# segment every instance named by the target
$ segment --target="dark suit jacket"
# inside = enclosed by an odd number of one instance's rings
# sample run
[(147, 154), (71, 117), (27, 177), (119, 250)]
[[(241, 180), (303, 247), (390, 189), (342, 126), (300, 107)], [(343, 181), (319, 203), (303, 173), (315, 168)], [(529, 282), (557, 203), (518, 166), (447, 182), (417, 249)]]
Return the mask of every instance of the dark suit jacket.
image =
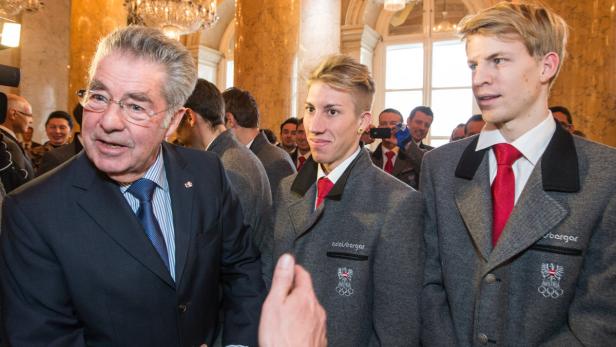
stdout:
[(5, 191), (9, 192), (30, 180), (34, 177), (34, 173), (32, 163), (29, 157), (16, 138), (1, 128), (0, 131), (2, 135), (2, 141), (6, 144), (7, 150), (11, 155), (13, 164), (11, 170), (4, 170), (1, 176)]
[(372, 164), (367, 149), (362, 151), (337, 182), (319, 208), (315, 211), (317, 165), (310, 157), (298, 174), (282, 179), (278, 197), (274, 199), (275, 215), (274, 259), (286, 251), (294, 253), (298, 262), (310, 272), (317, 297), (327, 312), (327, 338), (330, 346), (417, 346), (419, 342), (419, 299), (423, 274), (423, 247), (422, 232), (424, 207), (420, 194)]
[(223, 343), (256, 346), (259, 317), (264, 288), (261, 277), (258, 253), (251, 241), (249, 228), (244, 226), (238, 200), (231, 190), (220, 162), (214, 154), (163, 144), (164, 163), (171, 196), (176, 248), (176, 278), (174, 282), (117, 185), (96, 169), (85, 154), (80, 154), (60, 167), (52, 174), (39, 177), (6, 197), (0, 239), (0, 280), (5, 333), (12, 346), (198, 346), (204, 343), (212, 346), (219, 314), (219, 291), (222, 291), (225, 315)]
[[(418, 188), (419, 178), (419, 168), (403, 150), (400, 150), (394, 163), (393, 172), (390, 174), (405, 183), (416, 189)], [(375, 150), (371, 155), (372, 162), (379, 168), (384, 169), (385, 162), (383, 160), (383, 151), (382, 144), (379, 144)]]
[(53, 149), (47, 152), (42, 156), (38, 170), (36, 173), (38, 177), (39, 176), (53, 169), (69, 159), (79, 153), (83, 148), (80, 141), (75, 137), (71, 143)]
[(214, 139), (208, 149), (219, 156), (227, 173), (231, 185), (237, 193), (244, 215), (244, 220), (246, 224), (250, 225), (255, 243), (261, 252), (261, 260), (263, 264), (264, 274), (267, 274), (273, 265), (271, 257), (272, 248), (272, 199), (270, 185), (264, 167), (256, 156), (236, 139), (232, 132), (227, 130)]
[(426, 199), (426, 273), (422, 300), (423, 342), (425, 346), (476, 346), (482, 344), (504, 346), (612, 346), (616, 340), (616, 238), (614, 234), (616, 227), (616, 150), (573, 136), (557, 125), (557, 130), (528, 180), (495, 248), (491, 245), (492, 207), (487, 149), (476, 152), (477, 136), (444, 145), (426, 154), (422, 166), (420, 190)]
[(296, 172), (296, 168), (289, 155), (286, 151), (270, 143), (261, 131), (255, 138), (249, 149), (259, 158), (259, 159), (263, 165), (267, 174), (272, 192), (272, 197), (276, 197), (278, 185), (282, 179)]

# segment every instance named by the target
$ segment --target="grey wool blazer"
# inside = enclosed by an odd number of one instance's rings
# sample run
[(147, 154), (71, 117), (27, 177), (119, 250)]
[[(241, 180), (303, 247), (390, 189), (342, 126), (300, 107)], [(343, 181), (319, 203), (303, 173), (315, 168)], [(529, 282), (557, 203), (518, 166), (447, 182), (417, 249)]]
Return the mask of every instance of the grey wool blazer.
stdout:
[[(244, 223), (251, 226), (254, 242), (261, 252), (261, 260), (264, 270), (264, 274), (269, 273), (272, 265), (271, 255), (272, 201), (270, 186), (264, 167), (256, 156), (236, 139), (231, 131), (226, 130), (214, 139), (207, 150), (217, 154), (221, 160), (233, 190), (237, 193), (244, 216)], [(271, 279), (266, 277), (266, 282), (270, 283)]]
[(255, 138), (251, 144), (250, 149), (259, 159), (263, 165), (267, 174), (272, 192), (272, 197), (276, 197), (276, 190), (282, 179), (296, 172), (295, 166), (289, 154), (284, 150), (270, 143), (261, 131)]
[(422, 166), (420, 189), (426, 199), (426, 264), (422, 303), (422, 341), (425, 346), (607, 346), (616, 344), (616, 150), (572, 135), (558, 126), (549, 144), (528, 180), (495, 248), (491, 244), (492, 207), (487, 150), (475, 151), (478, 136), (455, 142), (426, 153)]
[(294, 254), (298, 262), (311, 274), (317, 297), (327, 312), (327, 338), (330, 346), (416, 346), (419, 342), (419, 299), (423, 272), (423, 200), (418, 192), (374, 166), (367, 150), (362, 150), (342, 175), (319, 208), (315, 211), (317, 163), (309, 158), (298, 174), (283, 179), (277, 196), (274, 200), (275, 221), (274, 234), (274, 250), (275, 258), (286, 252)]

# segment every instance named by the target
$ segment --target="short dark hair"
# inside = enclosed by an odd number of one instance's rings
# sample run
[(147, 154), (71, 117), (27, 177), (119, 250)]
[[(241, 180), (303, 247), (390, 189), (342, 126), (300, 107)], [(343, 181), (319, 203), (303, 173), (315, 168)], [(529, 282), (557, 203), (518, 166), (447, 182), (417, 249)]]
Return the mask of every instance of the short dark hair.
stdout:
[(257, 128), (259, 125), (259, 119), (260, 117), (258, 107), (256, 101), (252, 95), (248, 92), (235, 87), (233, 87), (224, 91), (222, 94), (225, 104), (225, 110), (233, 115), (240, 127), (247, 128)]
[(63, 111), (54, 111), (49, 114), (49, 115), (45, 123), (46, 127), (50, 120), (55, 118), (60, 119), (65, 119), (68, 123), (69, 128), (73, 129), (73, 121), (71, 117), (67, 112)]
[(224, 101), (220, 92), (214, 84), (204, 79), (198, 78), (195, 88), (184, 105), (184, 107), (189, 108), (213, 126), (224, 124), (224, 114), (225, 112)]
[(77, 124), (81, 129), (82, 124), (83, 110), (83, 105), (82, 107), (80, 103), (77, 103), (72, 112), (74, 118)]
[(283, 127), (287, 124), (292, 124), (296, 125), (296, 128), (299, 124), (298, 119), (293, 117), (290, 117), (281, 123), (280, 128), (280, 132), (282, 132)]
[(565, 114), (566, 117), (569, 124), (573, 124), (573, 122), (572, 117), (570, 112), (566, 107), (562, 106), (553, 106), (549, 108), (552, 113), (557, 112), (559, 112)]
[(465, 134), (469, 133), (468, 132), (468, 125), (472, 122), (479, 121), (483, 121), (482, 114), (475, 114), (470, 117), (464, 125)]
[(265, 128), (260, 131), (265, 135), (267, 139), (271, 144), (275, 144), (277, 142), (277, 138), (273, 131), (271, 129)]
[(417, 106), (411, 111), (409, 116), (407, 119), (407, 121), (409, 121), (413, 119), (415, 115), (418, 111), (423, 113), (433, 118), (434, 116), (433, 112), (430, 107), (426, 106)]
[(387, 108), (385, 109), (379, 113), (379, 118), (381, 114), (386, 113), (392, 113), (396, 114), (400, 117), (400, 121), (403, 122), (404, 120), (403, 116), (400, 111), (396, 110), (398, 109), (391, 108)]

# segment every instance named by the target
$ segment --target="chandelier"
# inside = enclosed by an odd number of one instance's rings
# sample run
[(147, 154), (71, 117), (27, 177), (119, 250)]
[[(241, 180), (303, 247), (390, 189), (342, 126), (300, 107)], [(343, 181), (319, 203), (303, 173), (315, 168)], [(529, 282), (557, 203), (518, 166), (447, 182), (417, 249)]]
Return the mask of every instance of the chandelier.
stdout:
[(406, 5), (408, 3), (417, 3), (421, 0), (378, 0), (376, 1), (380, 2), (384, 4), (384, 9), (388, 11), (395, 12), (402, 10)]
[(0, 0), (0, 17), (13, 17), (17, 15), (23, 11), (34, 12), (38, 11), (43, 5), (43, 1), (39, 0)]
[(192, 33), (213, 26), (218, 20), (216, 8), (216, 0), (124, 0), (124, 6), (128, 9), (131, 22), (161, 29), (167, 36), (178, 39), (180, 35)]

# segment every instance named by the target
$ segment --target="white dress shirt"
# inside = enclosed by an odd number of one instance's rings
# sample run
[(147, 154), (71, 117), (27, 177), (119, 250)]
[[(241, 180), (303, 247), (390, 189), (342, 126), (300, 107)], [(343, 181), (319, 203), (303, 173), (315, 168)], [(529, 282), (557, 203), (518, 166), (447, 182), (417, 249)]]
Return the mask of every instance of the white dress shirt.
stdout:
[[(550, 111), (545, 119), (535, 127), (528, 131), (510, 144), (516, 148), (523, 156), (512, 165), (515, 180), (515, 202), (516, 204), (533, 170), (543, 154), (549, 143), (556, 129), (556, 124)], [(498, 129), (494, 130), (482, 130), (479, 136), (476, 151), (482, 150), (489, 147), (489, 161), (490, 179), (491, 185), (495, 178), (497, 173), (497, 164), (494, 152), (490, 147), (496, 144), (507, 142)]]
[[(326, 174), (320, 163), (318, 166), (317, 178), (316, 183), (321, 177), (326, 177), (335, 185), (336, 183), (354, 159), (359, 155), (360, 151), (360, 147), (358, 147), (354, 153), (347, 158), (334, 169), (330, 173)], [(315, 201), (314, 205), (316, 210), (316, 202), (318, 195), (318, 193), (315, 197)]]

